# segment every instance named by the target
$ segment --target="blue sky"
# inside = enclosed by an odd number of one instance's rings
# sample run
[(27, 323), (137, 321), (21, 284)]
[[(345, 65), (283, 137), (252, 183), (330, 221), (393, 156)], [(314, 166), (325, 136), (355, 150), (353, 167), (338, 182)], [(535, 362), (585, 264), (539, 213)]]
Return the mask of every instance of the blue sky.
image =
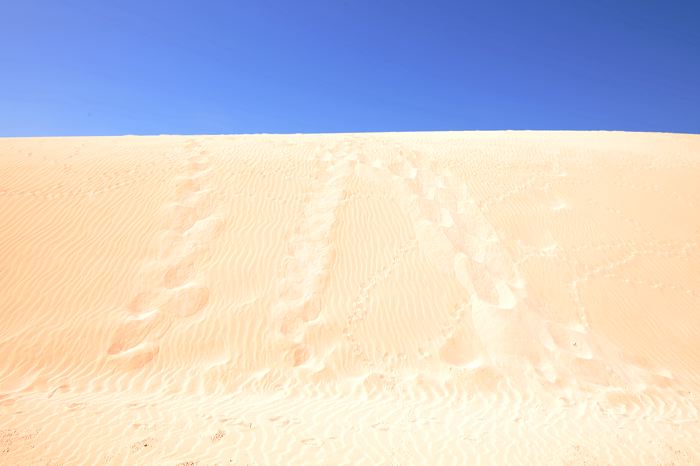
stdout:
[(700, 133), (700, 1), (381, 1), (132, 1), (9, 1), (0, 10), (0, 136), (261, 133), (506, 129), (595, 129)]

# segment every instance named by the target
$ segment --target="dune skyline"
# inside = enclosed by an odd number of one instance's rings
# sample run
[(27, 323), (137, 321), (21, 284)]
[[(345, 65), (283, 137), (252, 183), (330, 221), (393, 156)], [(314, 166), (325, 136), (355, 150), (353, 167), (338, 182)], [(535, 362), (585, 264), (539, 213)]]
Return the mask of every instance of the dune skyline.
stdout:
[(700, 135), (659, 133), (498, 131), (486, 132), (366, 133), (277, 135), (26, 138), (0, 138), (0, 207), (5, 220), (0, 227), (0, 464), (699, 464), (700, 348)]

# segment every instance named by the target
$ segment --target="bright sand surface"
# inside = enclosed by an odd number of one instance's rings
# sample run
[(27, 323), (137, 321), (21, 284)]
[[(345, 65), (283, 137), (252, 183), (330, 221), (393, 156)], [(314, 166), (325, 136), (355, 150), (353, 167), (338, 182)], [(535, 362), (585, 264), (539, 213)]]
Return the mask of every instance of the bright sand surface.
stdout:
[(441, 133), (0, 139), (0, 464), (328, 464), (700, 464), (700, 135), (589, 132), (452, 132)]

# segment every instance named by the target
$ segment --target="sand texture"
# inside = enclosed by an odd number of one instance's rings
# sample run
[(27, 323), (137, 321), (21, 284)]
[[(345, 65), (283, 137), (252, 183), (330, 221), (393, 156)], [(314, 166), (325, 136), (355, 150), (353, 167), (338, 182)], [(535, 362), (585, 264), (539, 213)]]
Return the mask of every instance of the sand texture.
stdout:
[(238, 465), (519, 464), (700, 464), (700, 136), (609, 132), (449, 132), (439, 133), (0, 139), (0, 464), (234, 464)]

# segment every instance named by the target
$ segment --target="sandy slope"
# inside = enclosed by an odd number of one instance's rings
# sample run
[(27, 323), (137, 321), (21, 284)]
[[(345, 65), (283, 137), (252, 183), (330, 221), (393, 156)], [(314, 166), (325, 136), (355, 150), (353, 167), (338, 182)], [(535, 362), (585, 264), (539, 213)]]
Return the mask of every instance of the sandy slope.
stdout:
[(663, 134), (489, 132), (205, 137), (0, 139), (0, 464), (566, 464), (700, 464), (700, 136)]

